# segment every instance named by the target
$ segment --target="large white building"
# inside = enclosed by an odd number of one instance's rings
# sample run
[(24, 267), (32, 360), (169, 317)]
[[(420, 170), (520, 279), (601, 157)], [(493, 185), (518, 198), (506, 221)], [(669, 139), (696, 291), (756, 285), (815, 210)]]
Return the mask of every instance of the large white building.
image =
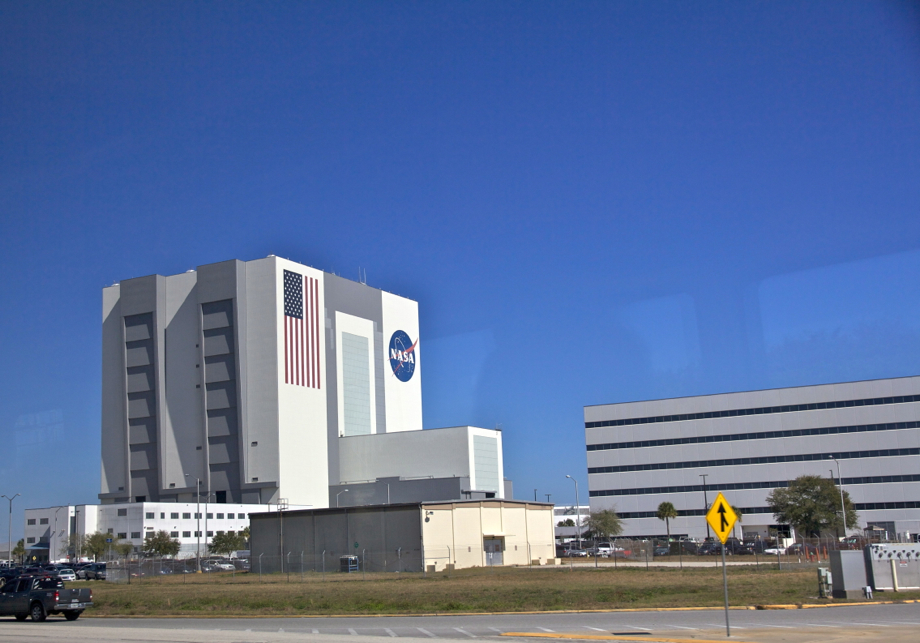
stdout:
[(859, 525), (848, 525), (849, 534), (873, 525), (895, 537), (910, 538), (920, 531), (920, 377), (899, 378), (594, 406), (584, 408), (590, 502), (593, 511), (613, 508), (625, 519), (626, 535), (664, 536), (664, 523), (655, 517), (659, 503), (670, 500), (681, 516), (671, 521), (671, 534), (706, 536), (705, 505), (720, 491), (742, 515), (738, 533), (767, 535), (771, 529), (783, 530), (766, 504), (766, 495), (801, 475), (833, 476), (849, 494), (860, 516)]
[[(385, 484), (404, 501), (505, 497), (500, 432), (470, 427), (422, 432), (421, 355), (417, 302), (271, 255), (256, 261), (227, 261), (169, 277), (157, 275), (127, 280), (103, 290), (102, 503), (193, 502), (198, 485), (221, 503), (264, 504), (281, 502), (317, 508), (385, 499), (371, 489)], [(411, 483), (420, 479), (450, 481), (447, 485)]]

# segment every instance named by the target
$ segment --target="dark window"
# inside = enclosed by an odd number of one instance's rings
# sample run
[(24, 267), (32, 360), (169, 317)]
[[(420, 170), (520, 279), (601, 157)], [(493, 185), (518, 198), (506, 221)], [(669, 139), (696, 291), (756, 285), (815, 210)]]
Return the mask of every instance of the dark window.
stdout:
[(27, 519), (27, 525), (33, 526), (36, 525), (36, 519)]
[(153, 512), (146, 512), (145, 516), (147, 520), (148, 519), (154, 519), (155, 517), (155, 513)]
[(39, 523), (41, 525), (45, 525), (49, 524), (49, 519), (47, 518), (40, 518)]
[(117, 536), (120, 539), (126, 539), (127, 537), (127, 533), (125, 532), (119, 532)]
[(214, 514), (212, 513), (207, 513), (207, 519), (210, 520), (214, 518)]
[(219, 504), (225, 504), (227, 501), (227, 491), (217, 491), (215, 495), (216, 502)]
[(171, 512), (171, 519), (178, 519), (179, 517), (179, 513), (175, 512)]
[(214, 536), (214, 532), (212, 531), (207, 531), (207, 537), (212, 537)]
[(146, 496), (136, 496), (135, 498), (135, 502), (142, 503), (142, 502), (146, 502)]
[(132, 539), (137, 539), (141, 538), (141, 533), (139, 532), (132, 532), (132, 536), (131, 534)]
[(163, 519), (165, 519), (165, 512), (161, 512), (160, 514), (160, 518)]
[(31, 544), (35, 543), (35, 538), (33, 537), (28, 537), (26, 540), (27, 543)]
[(174, 531), (170, 532), (170, 537), (173, 538), (178, 538), (179, 536), (179, 532), (177, 531)]
[(234, 514), (232, 513), (228, 513), (227, 515), (227, 519), (234, 519)]
[(224, 519), (224, 514), (222, 513), (217, 513), (216, 515), (217, 519)]
[(126, 508), (122, 508), (117, 510), (117, 515), (120, 517), (127, 516), (127, 510)]
[(189, 531), (184, 531), (182, 532), (183, 538), (187, 538), (191, 537), (191, 532)]
[(189, 519), (191, 518), (191, 514), (189, 513), (183, 513), (182, 518), (185, 519)]

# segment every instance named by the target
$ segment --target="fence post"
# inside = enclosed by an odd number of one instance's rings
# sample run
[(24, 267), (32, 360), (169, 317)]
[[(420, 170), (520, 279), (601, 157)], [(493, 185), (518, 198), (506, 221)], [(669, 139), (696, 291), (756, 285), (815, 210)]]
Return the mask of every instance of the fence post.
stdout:
[(264, 551), (263, 553), (260, 553), (259, 560), (259, 574), (260, 584), (262, 581), (262, 556), (264, 555)]
[(301, 581), (303, 584), (304, 578), (304, 552), (302, 549), (301, 556)]
[(322, 568), (323, 580), (325, 583), (325, 551), (327, 550), (323, 550), (322, 555)]
[(366, 548), (362, 549), (362, 572), (363, 580), (366, 580)]

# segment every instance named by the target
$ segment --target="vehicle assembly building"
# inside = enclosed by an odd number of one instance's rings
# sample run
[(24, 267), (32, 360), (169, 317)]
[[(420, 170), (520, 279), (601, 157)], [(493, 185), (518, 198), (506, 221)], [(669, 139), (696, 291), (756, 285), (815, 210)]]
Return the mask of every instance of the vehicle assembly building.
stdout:
[(665, 524), (655, 517), (660, 502), (670, 500), (681, 516), (671, 521), (671, 533), (706, 537), (705, 504), (721, 491), (742, 516), (738, 534), (768, 536), (770, 529), (781, 529), (765, 501), (767, 494), (804, 474), (833, 477), (850, 496), (860, 517), (859, 525), (848, 525), (850, 534), (871, 526), (893, 538), (910, 539), (920, 531), (920, 376), (593, 406), (584, 409), (591, 511), (614, 508), (625, 521), (626, 535), (663, 536)]
[(275, 256), (252, 261), (226, 261), (168, 277), (156, 275), (126, 280), (103, 290), (102, 503), (189, 502), (206, 489), (216, 503), (264, 504), (286, 502), (293, 506), (324, 507), (370, 501), (386, 503), (385, 487), (404, 501), (506, 497), (500, 431), (467, 427), (422, 432), (421, 353), (417, 302)]

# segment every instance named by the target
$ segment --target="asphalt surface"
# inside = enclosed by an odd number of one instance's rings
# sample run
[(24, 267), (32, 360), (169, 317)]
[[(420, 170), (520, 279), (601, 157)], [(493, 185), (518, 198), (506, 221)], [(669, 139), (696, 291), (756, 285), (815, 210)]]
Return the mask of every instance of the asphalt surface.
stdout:
[(485, 639), (491, 643), (544, 640), (514, 637), (515, 633), (536, 634), (549, 640), (572, 635), (585, 638), (610, 637), (614, 640), (683, 641), (728, 640), (768, 643), (787, 641), (791, 643), (831, 643), (847, 641), (901, 643), (920, 641), (920, 604), (874, 605), (796, 610), (766, 611), (732, 610), (730, 614), (732, 637), (726, 640), (724, 610), (691, 611), (523, 614), (504, 615), (395, 617), (188, 619), (163, 618), (159, 619), (83, 618), (73, 623), (54, 616), (44, 623), (18, 623), (11, 619), (0, 619), (0, 642), (60, 643), (64, 641), (120, 642), (151, 641), (175, 643), (279, 643), (291, 641), (309, 641), (317, 643), (354, 643), (356, 636), (364, 643), (382, 643), (397, 638), (410, 639), (406, 643), (444, 639), (458, 640)]

